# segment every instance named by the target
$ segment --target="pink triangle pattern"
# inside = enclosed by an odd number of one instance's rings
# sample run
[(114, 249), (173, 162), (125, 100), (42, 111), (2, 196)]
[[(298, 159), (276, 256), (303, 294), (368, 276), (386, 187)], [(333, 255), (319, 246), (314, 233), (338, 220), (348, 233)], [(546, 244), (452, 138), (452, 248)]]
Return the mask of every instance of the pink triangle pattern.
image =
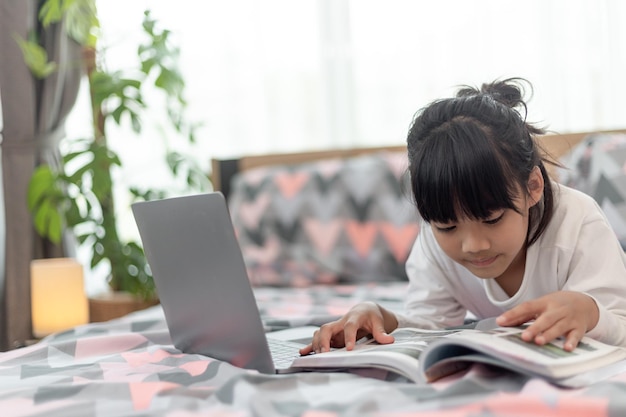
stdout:
[(380, 225), (380, 229), (383, 236), (389, 247), (391, 252), (398, 263), (404, 263), (408, 257), (408, 255), (419, 232), (419, 227), (417, 223), (412, 224), (408, 224), (401, 226), (397, 226), (389, 222), (382, 222)]
[(321, 253), (325, 255), (329, 255), (335, 247), (338, 238), (342, 229), (342, 222), (338, 219), (334, 219), (325, 223), (313, 218), (308, 218), (304, 220), (304, 228), (314, 247)]
[(161, 392), (177, 388), (180, 385), (172, 383), (157, 381), (151, 382), (145, 381), (140, 383), (134, 382), (129, 384), (130, 393), (135, 410), (144, 410), (148, 409), (153, 398)]
[(372, 222), (363, 223), (351, 220), (347, 220), (345, 224), (347, 236), (348, 236), (352, 245), (359, 256), (366, 259), (374, 243), (378, 233), (378, 229), (376, 224)]
[(259, 228), (260, 220), (270, 204), (270, 196), (267, 194), (261, 194), (258, 198), (251, 202), (242, 202), (242, 203), (239, 209), (239, 214), (242, 224), (247, 228)]
[(406, 153), (402, 152), (385, 152), (382, 156), (386, 162), (390, 171), (393, 173), (396, 179), (400, 180), (405, 173), (408, 167), (408, 158)]
[(215, 360), (208, 358), (205, 360), (193, 361), (181, 364), (179, 367), (185, 370), (192, 376), (197, 376), (203, 374), (206, 370), (209, 364)]
[(307, 183), (310, 177), (310, 173), (303, 171), (293, 173), (285, 172), (277, 173), (274, 178), (276, 184), (281, 193), (286, 199), (290, 199), (297, 195), (305, 184)]

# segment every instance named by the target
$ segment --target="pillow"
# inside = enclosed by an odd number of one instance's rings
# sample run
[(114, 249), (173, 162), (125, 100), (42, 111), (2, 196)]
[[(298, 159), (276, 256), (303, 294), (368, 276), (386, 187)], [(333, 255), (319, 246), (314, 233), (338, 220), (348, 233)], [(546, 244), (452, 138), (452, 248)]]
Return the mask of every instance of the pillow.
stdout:
[(330, 159), (308, 163), (257, 168), (240, 173), (233, 178), (229, 203), (233, 224), (239, 240), (252, 285), (301, 286), (324, 284), (407, 280), (404, 264), (418, 232), (417, 211), (410, 199), (406, 153), (382, 152), (370, 155), (341, 159)]
[(560, 161), (566, 168), (558, 170), (558, 177), (561, 183), (572, 188), (578, 189), (594, 198), (604, 211), (623, 248), (626, 248), (626, 134), (596, 134), (590, 135), (563, 157)]

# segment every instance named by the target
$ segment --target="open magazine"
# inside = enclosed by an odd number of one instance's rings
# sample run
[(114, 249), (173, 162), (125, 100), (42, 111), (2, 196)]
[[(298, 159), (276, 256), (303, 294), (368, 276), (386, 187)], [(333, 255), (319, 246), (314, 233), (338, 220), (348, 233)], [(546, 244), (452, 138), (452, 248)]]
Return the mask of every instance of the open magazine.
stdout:
[(313, 354), (296, 358), (291, 366), (293, 370), (311, 370), (361, 368), (380, 368), (397, 373), (417, 383), (431, 382), (465, 369), (476, 362), (505, 369), (532, 377), (541, 377), (557, 385), (569, 387), (580, 387), (602, 380), (626, 370), (626, 349), (605, 344), (589, 338), (584, 338), (573, 352), (563, 350), (563, 341), (559, 339), (542, 346), (521, 340), (522, 327), (495, 327), (488, 330), (469, 329), (427, 330), (408, 328), (400, 328), (391, 333), (395, 339), (394, 343), (386, 345), (379, 344), (371, 339), (359, 341), (353, 350), (339, 349), (319, 354)]

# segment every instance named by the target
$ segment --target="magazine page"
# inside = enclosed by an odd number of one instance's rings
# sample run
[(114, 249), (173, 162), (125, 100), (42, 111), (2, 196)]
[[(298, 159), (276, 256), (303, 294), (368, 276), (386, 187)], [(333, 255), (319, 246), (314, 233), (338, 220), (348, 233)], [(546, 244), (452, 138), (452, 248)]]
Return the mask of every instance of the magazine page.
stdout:
[(391, 333), (396, 340), (391, 344), (380, 344), (370, 338), (364, 338), (357, 342), (353, 350), (349, 351), (344, 348), (334, 349), (329, 352), (312, 354), (296, 358), (292, 364), (291, 369), (331, 369), (336, 370), (348, 368), (367, 368), (371, 367), (383, 369), (397, 373), (417, 382), (423, 381), (419, 368), (419, 357), (427, 346), (434, 341), (450, 335), (459, 333), (465, 330), (426, 330), (410, 328), (400, 328)]
[(559, 339), (544, 345), (526, 342), (521, 339), (523, 327), (515, 328), (497, 328), (487, 331), (467, 331), (433, 343), (422, 355), (420, 366), (427, 380), (433, 380), (462, 368), (463, 364), (453, 362), (481, 362), (499, 365), (523, 373), (541, 376), (551, 379), (563, 379), (606, 366), (626, 358), (626, 350), (618, 347), (607, 345), (589, 338), (584, 338), (573, 352), (563, 350), (563, 340)]

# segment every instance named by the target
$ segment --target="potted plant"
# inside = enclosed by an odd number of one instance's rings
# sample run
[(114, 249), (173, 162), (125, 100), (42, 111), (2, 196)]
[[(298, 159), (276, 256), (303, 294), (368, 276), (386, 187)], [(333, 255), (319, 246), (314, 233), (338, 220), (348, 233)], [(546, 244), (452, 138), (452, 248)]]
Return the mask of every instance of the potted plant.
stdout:
[[(142, 26), (145, 41), (137, 49), (137, 61), (134, 66), (121, 70), (109, 70), (105, 65), (106, 49), (97, 43), (99, 26), (94, 0), (46, 0), (40, 5), (39, 19), (44, 26), (65, 19), (66, 26), (76, 41), (80, 42), (84, 51), (83, 65), (89, 81), (91, 101), (92, 136), (84, 138), (68, 138), (63, 153), (63, 168), (57, 171), (46, 165), (39, 166), (32, 176), (28, 193), (28, 203), (38, 233), (56, 243), (60, 242), (64, 230), (72, 230), (79, 244), (91, 248), (89, 267), (93, 269), (103, 264), (109, 267), (108, 283), (113, 293), (127, 294), (123, 298), (138, 308), (155, 303), (158, 298), (140, 243), (122, 240), (118, 232), (117, 210), (114, 198), (114, 171), (122, 168), (124, 163), (110, 146), (106, 136), (107, 126), (129, 123), (137, 134), (141, 133), (148, 105), (144, 99), (147, 91), (161, 96), (160, 104), (166, 109), (168, 127), (191, 144), (195, 143), (195, 131), (198, 126), (188, 122), (185, 117), (184, 81), (178, 67), (179, 48), (171, 42), (170, 30), (161, 29), (148, 10), (144, 14)], [(173, 176), (183, 180), (187, 191), (202, 191), (209, 187), (208, 177), (193, 159), (175, 150), (166, 151), (165, 160)], [(36, 40), (19, 40), (28, 66), (35, 76), (44, 77), (54, 70), (56, 63), (47, 62)], [(163, 190), (130, 188), (133, 200), (161, 198), (168, 194)], [(92, 320), (97, 321), (110, 317), (93, 317), (97, 312), (92, 311)], [(118, 316), (126, 313), (128, 307), (112, 314)]]

